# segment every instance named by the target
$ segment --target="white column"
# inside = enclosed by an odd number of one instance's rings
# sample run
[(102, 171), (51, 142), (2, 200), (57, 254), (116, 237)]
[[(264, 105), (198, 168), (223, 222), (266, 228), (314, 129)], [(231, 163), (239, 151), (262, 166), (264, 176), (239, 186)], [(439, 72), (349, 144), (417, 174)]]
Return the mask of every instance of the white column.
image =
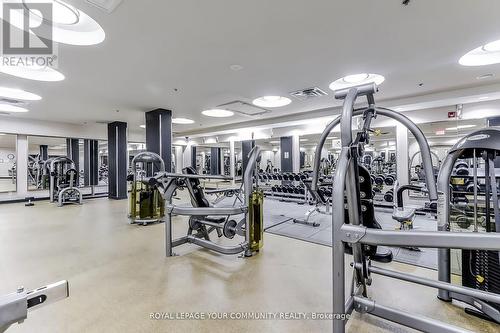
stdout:
[(297, 135), (293, 135), (292, 138), (292, 172), (296, 173), (300, 172), (300, 137)]
[(183, 153), (182, 151), (183, 147), (179, 146), (174, 146), (175, 162), (176, 170), (174, 170), (174, 172), (179, 173), (181, 173), (184, 166), (183, 161)]
[(27, 183), (28, 173), (27, 167), (28, 163), (28, 137), (25, 135), (17, 135), (17, 159), (16, 163), (17, 173), (16, 177), (17, 179), (17, 197), (21, 198), (29, 196), (28, 189), (28, 181)]
[[(182, 159), (182, 168), (184, 168), (190, 166), (191, 166), (192, 156), (192, 148), (191, 150), (192, 144), (188, 142), (189, 143), (185, 146), (183, 146)], [(196, 166), (192, 166), (195, 168), (196, 170)]]
[(198, 172), (201, 174), (203, 174), (203, 170), (204, 170), (206, 174), (210, 174), (210, 170), (206, 170), (204, 169), (206, 164), (205, 161), (206, 163), (206, 154), (207, 153), (203, 152), (201, 154), (201, 170)]
[(235, 144), (234, 140), (230, 140), (229, 145), (230, 164), (230, 176), (232, 179), (232, 185), (235, 185), (235, 179), (234, 181), (235, 175)]
[(219, 158), (219, 165), (220, 175), (224, 175), (224, 152), (225, 148), (221, 147), (220, 149)]
[[(397, 172), (397, 178), (399, 185), (404, 185), (409, 184), (409, 167), (408, 144), (408, 131), (406, 127), (398, 123), (396, 133), (396, 140)], [(404, 202), (408, 202), (408, 193), (406, 190), (403, 198)]]

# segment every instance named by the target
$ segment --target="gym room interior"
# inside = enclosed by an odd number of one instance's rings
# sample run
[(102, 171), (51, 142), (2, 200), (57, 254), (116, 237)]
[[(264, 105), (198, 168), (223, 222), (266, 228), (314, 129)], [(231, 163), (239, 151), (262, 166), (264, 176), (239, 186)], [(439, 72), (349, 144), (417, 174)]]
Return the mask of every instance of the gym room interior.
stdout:
[(17, 333), (36, 332), (311, 332), (358, 333), (413, 332), (450, 333), (467, 332), (496, 333), (500, 331), (500, 1), (490, 0), (461, 1), (403, 0), (253, 0), (1, 0), (0, 39), (0, 332)]

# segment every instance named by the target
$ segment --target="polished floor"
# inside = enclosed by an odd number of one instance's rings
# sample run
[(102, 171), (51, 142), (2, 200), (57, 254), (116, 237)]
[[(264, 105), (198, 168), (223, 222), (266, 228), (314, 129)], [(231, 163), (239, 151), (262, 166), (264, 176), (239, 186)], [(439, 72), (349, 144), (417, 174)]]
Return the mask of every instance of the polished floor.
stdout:
[[(235, 256), (222, 256), (190, 246), (179, 248), (181, 256), (170, 258), (164, 256), (163, 224), (143, 227), (127, 224), (127, 202), (102, 199), (86, 200), (83, 206), (67, 206), (60, 208), (46, 202), (37, 202), (34, 207), (26, 207), (22, 204), (0, 205), (0, 294), (13, 292), (20, 285), (30, 288), (63, 279), (70, 281), (70, 298), (30, 313), (28, 319), (21, 325), (15, 325), (7, 332), (286, 332), (331, 332), (331, 322), (327, 320), (231, 320), (151, 320), (151, 312), (274, 312), (331, 312), (331, 248), (271, 234), (265, 234), (265, 247), (257, 257), (242, 259)], [(382, 304), (393, 306), (447, 321), (476, 332), (498, 332), (499, 326), (465, 314), (459, 306), (438, 302), (434, 290), (376, 276), (373, 283), (372, 296)], [(365, 315), (355, 315), (348, 325), (348, 332), (409, 332), (405, 328)], [(394, 263), (391, 268), (435, 278), (435, 271)], [(177, 220), (174, 224), (174, 232), (179, 235), (184, 231), (185, 221)]]

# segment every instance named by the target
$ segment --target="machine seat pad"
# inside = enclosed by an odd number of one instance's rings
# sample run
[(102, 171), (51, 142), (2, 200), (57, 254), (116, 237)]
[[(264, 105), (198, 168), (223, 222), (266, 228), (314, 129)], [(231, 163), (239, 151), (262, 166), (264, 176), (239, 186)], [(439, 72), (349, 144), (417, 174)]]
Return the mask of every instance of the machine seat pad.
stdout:
[(203, 218), (207, 221), (219, 224), (224, 223), (226, 221), (226, 217), (210, 216), (206, 216), (208, 217)]
[(405, 208), (401, 209), (399, 208), (395, 208), (393, 212), (392, 218), (398, 222), (402, 222), (412, 220), (415, 214), (415, 209), (413, 208)]
[(378, 246), (376, 254), (371, 256), (370, 258), (374, 261), (382, 263), (388, 263), (392, 262), (393, 258), (393, 254), (391, 250), (379, 247)]

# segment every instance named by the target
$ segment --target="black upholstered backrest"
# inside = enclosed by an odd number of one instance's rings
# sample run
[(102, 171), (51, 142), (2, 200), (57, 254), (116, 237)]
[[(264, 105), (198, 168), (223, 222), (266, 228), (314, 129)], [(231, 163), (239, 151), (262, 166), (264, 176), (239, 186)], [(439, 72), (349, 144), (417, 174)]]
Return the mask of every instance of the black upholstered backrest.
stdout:
[[(191, 197), (191, 200), (193, 207), (209, 207), (210, 205), (206, 198), (200, 183), (200, 179), (190, 178), (186, 178), (186, 184)], [(190, 174), (195, 175), (197, 174), (196, 170), (192, 167), (187, 167), (182, 170), (184, 174)]]

